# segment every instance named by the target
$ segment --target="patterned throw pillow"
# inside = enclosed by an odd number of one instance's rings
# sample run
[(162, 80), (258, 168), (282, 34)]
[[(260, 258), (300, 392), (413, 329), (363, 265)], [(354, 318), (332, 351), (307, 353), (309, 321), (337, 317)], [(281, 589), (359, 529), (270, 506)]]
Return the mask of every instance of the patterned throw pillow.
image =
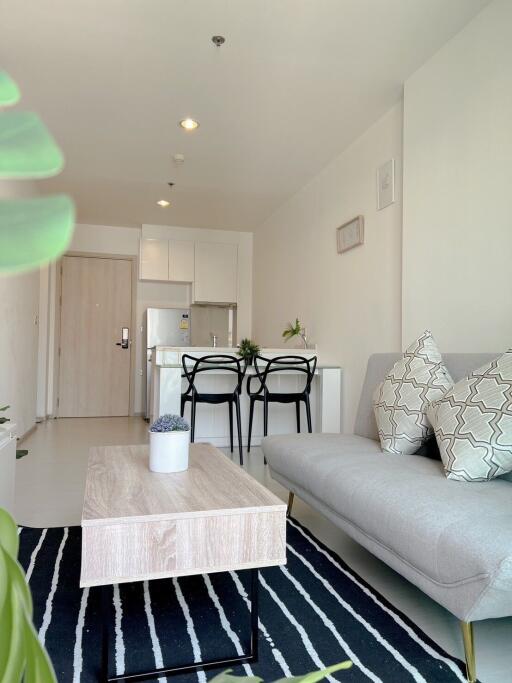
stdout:
[(413, 454), (432, 435), (433, 431), (426, 414), (428, 405), (445, 394), (454, 384), (443, 362), (441, 355), (430, 331), (428, 330), (405, 351), (403, 358), (396, 363), (376, 390), (373, 397), (374, 409), (381, 445), (384, 451), (400, 454)]
[(454, 385), (446, 395), (429, 406), (427, 414), (434, 427), (441, 456), (448, 478), (463, 481), (485, 481), (506, 473), (512, 471), (512, 349), (501, 357), (485, 365)]

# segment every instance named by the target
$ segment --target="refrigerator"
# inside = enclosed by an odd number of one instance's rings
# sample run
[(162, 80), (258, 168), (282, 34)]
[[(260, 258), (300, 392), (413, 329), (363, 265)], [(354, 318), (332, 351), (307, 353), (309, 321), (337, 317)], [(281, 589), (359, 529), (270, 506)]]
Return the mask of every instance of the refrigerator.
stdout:
[(152, 347), (159, 346), (187, 347), (191, 345), (191, 323), (190, 308), (148, 308), (145, 312), (143, 318), (143, 346), (145, 358), (143, 360), (143, 385), (145, 392), (143, 403), (146, 419), (150, 418), (151, 370)]

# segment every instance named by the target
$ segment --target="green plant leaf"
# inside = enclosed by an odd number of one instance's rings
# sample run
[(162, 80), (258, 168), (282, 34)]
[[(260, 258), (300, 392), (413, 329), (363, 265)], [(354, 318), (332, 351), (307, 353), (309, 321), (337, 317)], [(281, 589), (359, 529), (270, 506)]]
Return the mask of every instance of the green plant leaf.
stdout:
[(24, 679), (24, 683), (56, 683), (56, 678), (54, 670), (46, 651), (42, 646), (38, 639), (37, 635), (31, 622), (26, 620), (24, 632), (27, 656), (26, 661), (26, 667)]
[(64, 164), (64, 158), (58, 146), (38, 115), (32, 112), (8, 111), (0, 113), (0, 179), (9, 179), (44, 178), (58, 174), (62, 169)]
[(328, 667), (323, 670), (316, 671), (303, 675), (278, 679), (278, 680), (273, 683), (316, 683), (336, 671), (349, 669), (352, 665), (351, 661), (347, 660), (347, 661)]
[(4, 71), (0, 71), (0, 106), (10, 106), (16, 104), (20, 98), (20, 92), (18, 87), (14, 80)]
[(218, 674), (211, 679), (208, 683), (262, 683), (263, 679), (259, 677), (255, 676), (235, 676), (231, 674), (232, 669), (227, 669), (227, 670)]
[(66, 194), (20, 200), (8, 200), (0, 201), (0, 271), (19, 271), (35, 267), (55, 259), (66, 250), (72, 236), (74, 225), (74, 206), (72, 201)]
[(0, 424), (4, 424), (5, 423), (10, 422), (10, 418), (2, 417), (0, 417)]
[[(6, 562), (4, 557), (4, 553), (0, 551), (0, 628), (2, 623), (2, 616), (4, 608), (8, 593), (8, 571)], [(3, 660), (4, 655), (3, 652), (5, 645), (2, 638), (0, 638), (0, 671), (1, 669), (1, 662), (5, 660)]]
[(0, 683), (18, 683), (23, 679), (24, 683), (56, 683), (56, 678), (52, 665), (44, 648), (39, 641), (32, 623), (33, 608), (31, 595), (22, 568), (10, 551), (14, 546), (12, 535), (14, 523), (12, 519), (5, 511), (0, 509), (2, 521), (2, 534), (0, 538), (0, 634)]
[(19, 546), (19, 539), (18, 530), (15, 521), (5, 509), (0, 508), (0, 546), (13, 558), (17, 557)]
[(12, 587), (12, 590), (16, 590), (20, 609), (24, 610), (28, 618), (32, 619), (33, 607), (32, 598), (29, 587), (28, 587), (22, 567), (17, 560), (9, 555), (4, 549), (3, 551), (8, 573), (9, 582)]
[(296, 336), (300, 335), (301, 329), (301, 324), (298, 318), (296, 318), (295, 323), (288, 323), (288, 327), (282, 332), (282, 337), (287, 341), (291, 339)]
[(26, 454), (27, 456), (29, 451), (25, 449), (17, 449), (16, 452), (16, 459), (20, 459), (26, 456)]
[(3, 412), (9, 409), (10, 407), (11, 406), (8, 405), (4, 406), (0, 408), (0, 412)]
[[(1, 651), (2, 655), (0, 662), (0, 681), (7, 683), (18, 683), (21, 679), (24, 667), (25, 652), (23, 632), (23, 625), (24, 615), (23, 610), (19, 609), (18, 598), (16, 591), (13, 586), (9, 586), (10, 580), (9, 569), (8, 571), (8, 595), (5, 601), (3, 610), (0, 616), (0, 626), (2, 634), (3, 646)], [(0, 552), (4, 554), (4, 557), (8, 557), (5, 551), (0, 546)]]
[[(275, 683), (314, 683), (337, 671), (349, 669), (352, 665), (352, 661), (345, 661), (331, 666), (319, 671), (314, 671), (304, 675), (297, 676), (278, 679)], [(212, 678), (209, 683), (262, 683), (262, 679), (256, 676), (238, 676), (232, 675), (232, 669), (228, 669)]]

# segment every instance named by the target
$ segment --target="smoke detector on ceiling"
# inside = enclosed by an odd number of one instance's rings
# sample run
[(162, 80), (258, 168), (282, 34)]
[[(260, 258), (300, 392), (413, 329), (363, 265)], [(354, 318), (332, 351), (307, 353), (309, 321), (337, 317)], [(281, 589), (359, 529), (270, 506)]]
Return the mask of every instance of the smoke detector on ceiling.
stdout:
[(185, 160), (185, 158), (184, 154), (178, 153), (177, 153), (173, 155), (173, 159), (176, 164), (183, 164)]

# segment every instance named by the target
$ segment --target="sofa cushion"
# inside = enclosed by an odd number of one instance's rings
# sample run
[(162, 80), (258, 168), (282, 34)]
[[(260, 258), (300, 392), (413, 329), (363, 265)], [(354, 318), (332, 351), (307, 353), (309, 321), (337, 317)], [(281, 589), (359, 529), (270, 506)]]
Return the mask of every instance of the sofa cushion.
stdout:
[(447, 477), (461, 481), (485, 481), (512, 471), (512, 349), (498, 358), (478, 369), (456, 384), (440, 399), (429, 406), (427, 413), (433, 425)]
[[(368, 360), (367, 369), (361, 392), (354, 428), (354, 434), (377, 440), (379, 439), (375, 418), (372, 399), (375, 389), (395, 362), (402, 357), (402, 353), (377, 353), (371, 355)], [(496, 353), (443, 353), (443, 360), (451, 377), (455, 382), (469, 375), (471, 371), (494, 359), (501, 354)]]
[(310, 494), (363, 534), (393, 553), (398, 558), (436, 582), (446, 585), (468, 581), (495, 571), (506, 558), (512, 557), (512, 488), (509, 482), (500, 479), (489, 483), (455, 483), (445, 478), (442, 462), (412, 455), (398, 458), (392, 454), (381, 452), (377, 443), (362, 437), (324, 434), (300, 434), (287, 436), (275, 436), (264, 438), (262, 446), (273, 475), (293, 490), (294, 485)]
[(405, 352), (402, 358), (398, 360), (375, 390), (373, 401), (379, 436), (383, 450), (397, 454), (413, 454), (433, 433), (426, 411), (430, 402), (439, 398), (452, 386), (453, 382), (444, 364), (440, 353), (431, 333), (427, 329)]

